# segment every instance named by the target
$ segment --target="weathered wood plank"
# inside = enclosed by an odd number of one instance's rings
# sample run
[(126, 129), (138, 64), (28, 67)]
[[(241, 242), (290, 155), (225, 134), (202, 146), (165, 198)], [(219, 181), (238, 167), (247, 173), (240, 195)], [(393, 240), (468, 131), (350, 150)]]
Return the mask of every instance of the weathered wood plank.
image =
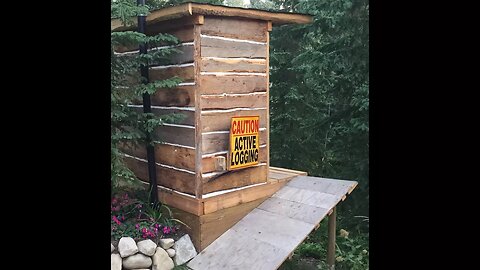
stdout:
[(261, 242), (266, 242), (274, 246), (288, 250), (294, 250), (298, 244), (302, 242), (305, 237), (314, 229), (314, 225), (298, 220), (289, 218), (285, 216), (256, 208), (254, 209), (235, 225), (235, 226), (230, 229), (237, 232), (247, 233)]
[[(270, 37), (271, 25), (271, 21), (267, 21), (267, 29), (268, 31), (266, 32), (267, 38), (267, 55), (266, 59), (267, 67), (267, 71), (271, 70), (270, 69), (270, 53), (269, 55), (270, 47)], [(267, 119), (266, 120), (266, 125), (269, 129), (270, 125), (270, 108), (269, 104), (270, 96), (270, 91), (269, 89), (270, 85), (268, 82), (267, 87), (267, 91), (266, 104), (267, 102), (266, 109), (267, 109), (266, 114)], [(267, 149), (266, 147), (267, 155), (267, 167), (270, 167), (270, 132), (267, 132)], [(266, 72), (267, 81), (270, 82), (269, 78), (270, 72)]]
[(151, 108), (153, 113), (158, 116), (171, 115), (179, 115), (179, 117), (181, 117), (177, 122), (173, 122), (165, 121), (167, 123), (186, 125), (193, 126), (195, 125), (195, 111), (189, 110), (172, 109), (156, 108)]
[(205, 16), (205, 20), (202, 29), (202, 34), (213, 36), (220, 36), (230, 38), (248, 40), (263, 42), (267, 42), (266, 33), (267, 29), (267, 25), (265, 21), (248, 19), (235, 18), (227, 17)]
[[(192, 14), (211, 15), (217, 16), (236, 17), (248, 18), (269, 21), (276, 25), (291, 23), (299, 23), (303, 24), (312, 22), (312, 16), (310, 15), (285, 12), (281, 13), (277, 12), (271, 12), (260, 10), (245, 9), (232, 7), (220, 6), (198, 3), (183, 3), (185, 4), (159, 9), (152, 12), (146, 17), (147, 27), (157, 23), (182, 17), (187, 19), (193, 17)], [(119, 19), (111, 19), (111, 31), (116, 31), (133, 30), (136, 26), (136, 22), (130, 26), (124, 26)]]
[(262, 198), (270, 196), (276, 192), (285, 185), (286, 181), (281, 182), (269, 183), (262, 185), (250, 187), (244, 189), (215, 196), (204, 199), (204, 214), (212, 213), (219, 210), (231, 207), (247, 202), (253, 201)]
[[(199, 85), (200, 84), (196, 83), (195, 92), (195, 137), (196, 153), (195, 186), (195, 195), (197, 199), (202, 199), (203, 191), (203, 184), (202, 177), (203, 167), (203, 163), (201, 151), (202, 147), (202, 133), (201, 129), (202, 125), (201, 117), (200, 102), (200, 96)], [(194, 26), (194, 45), (195, 51), (194, 50), (195, 65), (195, 82), (198, 82), (198, 78), (200, 74), (201, 54), (201, 43), (200, 39), (201, 31), (203, 25), (198, 21)], [(202, 24), (203, 22), (203, 16), (202, 18)]]
[(270, 12), (262, 10), (249, 9), (237, 8), (233, 7), (219, 6), (207, 4), (197, 3), (191, 3), (191, 10), (193, 14), (213, 15), (218, 16), (239, 17), (246, 18), (257, 19), (265, 21), (271, 21), (275, 24), (285, 24), (290, 23), (304, 24), (311, 23), (313, 16), (311, 15), (295, 13), (285, 12)]
[(267, 78), (264, 76), (227, 76), (205, 75), (199, 75), (200, 86), (201, 85), (200, 91), (202, 95), (207, 94), (241, 94), (257, 92), (265, 92), (267, 89)]
[(314, 191), (303, 189), (296, 188), (285, 186), (280, 191), (273, 195), (273, 197), (294, 201), (304, 204), (310, 205), (323, 208), (330, 210), (332, 206), (336, 205), (341, 199), (341, 196), (336, 196), (331, 194)]
[(156, 137), (155, 140), (163, 142), (171, 143), (186, 146), (195, 147), (195, 129), (189, 128), (170, 126), (159, 126), (154, 133)]
[[(229, 133), (211, 133), (202, 135), (203, 140), (202, 147), (202, 154), (209, 154), (224, 151), (229, 151), (229, 139), (230, 141)], [(261, 130), (259, 136), (259, 141), (260, 145), (266, 144), (266, 136), (267, 130)], [(261, 148), (262, 151), (266, 149)]]
[(276, 197), (272, 197), (267, 200), (257, 207), (259, 209), (291, 218), (315, 225), (326, 216), (329, 211), (328, 209), (313, 206), (299, 203), (298, 202), (282, 199)]
[(218, 156), (208, 157), (202, 159), (202, 173), (207, 173), (211, 172), (224, 171), (226, 170), (226, 158), (223, 154)]
[(197, 251), (201, 250), (201, 233), (200, 216), (182, 210), (178, 208), (171, 207), (173, 217), (178, 219), (188, 226), (180, 225), (180, 229), (189, 235)]
[(149, 71), (149, 77), (151, 82), (155, 81), (156, 80), (162, 80), (171, 78), (175, 76), (179, 77), (180, 78), (185, 82), (193, 82), (194, 80), (194, 66), (192, 65), (190, 66), (175, 66), (164, 68), (150, 68)]
[[(181, 44), (175, 47), (179, 52), (173, 54), (168, 57), (168, 60), (163, 60), (162, 64), (165, 65), (189, 63), (193, 62), (193, 45), (187, 45)], [(117, 46), (114, 50), (119, 53), (130, 52), (124, 56), (134, 56), (139, 54), (138, 49), (138, 45), (132, 45), (128, 46)], [(149, 48), (149, 52), (153, 52), (157, 50), (156, 48)], [(153, 62), (151, 65), (155, 65)]]
[[(195, 158), (195, 150), (190, 148), (180, 147), (171, 145), (161, 144), (156, 143), (155, 146), (155, 159), (156, 163), (172, 166), (177, 168), (195, 171)], [(142, 146), (135, 148), (131, 146), (121, 145), (121, 149), (127, 154), (133, 156), (143, 159), (147, 160), (146, 147)]]
[(351, 181), (345, 181), (321, 178), (316, 178), (301, 176), (294, 178), (287, 185), (287, 186), (321, 192), (339, 196), (346, 194), (351, 187), (355, 183)]
[(201, 109), (218, 109), (241, 108), (268, 107), (267, 94), (264, 92), (259, 92), (255, 93), (244, 94), (222, 95), (202, 95), (200, 101)]
[(267, 48), (266, 44), (262, 44), (246, 42), (226, 40), (208, 36), (202, 36), (201, 39), (201, 47), (202, 45), (201, 54), (202, 57), (234, 57), (257, 58), (266, 58), (267, 54)]
[[(158, 185), (174, 189), (178, 191), (183, 192), (190, 194), (194, 194), (195, 190), (195, 179), (194, 174), (187, 173), (185, 172), (163, 167), (156, 165), (156, 169), (157, 181)], [(148, 173), (148, 166), (147, 162), (135, 159), (129, 157), (125, 157), (124, 160), (127, 167), (133, 171), (137, 177), (145, 181), (149, 182)]]
[(266, 109), (258, 109), (254, 110), (252, 107), (252, 110), (235, 110), (229, 111), (225, 110), (211, 111), (202, 111), (201, 119), (202, 123), (202, 132), (221, 131), (230, 130), (231, 120), (232, 116), (259, 116), (260, 121), (259, 126), (261, 128), (265, 128), (267, 120), (267, 114)]
[[(151, 97), (151, 105), (156, 106), (176, 106), (180, 107), (187, 106), (194, 106), (195, 98), (194, 85), (190, 86), (179, 86), (175, 88), (158, 89)], [(142, 104), (142, 100), (136, 103), (138, 104)]]
[(160, 33), (164, 33), (173, 35), (178, 38), (182, 42), (191, 42), (194, 40), (193, 29), (193, 24), (189, 21), (180, 19), (178, 20), (173, 20), (171, 21), (153, 25), (146, 27), (146, 35), (151, 36), (156, 35)]
[(289, 169), (277, 167), (271, 166), (270, 169), (277, 171), (288, 173), (289, 173), (297, 175), (303, 175), (307, 176), (308, 174), (307, 172), (296, 170)]
[[(151, 109), (152, 113), (156, 115), (157, 116), (173, 115), (177, 115), (179, 117), (178, 120), (174, 121), (170, 121), (169, 119), (165, 119), (165, 123), (171, 124), (175, 124), (184, 125), (194, 126), (195, 122), (195, 111), (191, 110), (178, 109), (174, 108), (158, 108), (152, 107)], [(143, 107), (134, 107), (133, 109), (140, 113), (144, 112), (143, 111)]]
[(230, 229), (221, 236), (187, 264), (187, 266), (195, 270), (219, 269), (240, 270), (254, 270), (277, 269), (273, 266), (279, 265), (283, 262), (285, 253), (288, 256), (289, 251), (255, 239), (254, 236), (244, 233), (234, 231)]
[(181, 52), (175, 53), (173, 54), (168, 57), (170, 59), (164, 64), (177, 64), (192, 63), (194, 60), (193, 52), (194, 50), (194, 46), (192, 45), (185, 45), (183, 46), (174, 47)]
[(267, 174), (268, 168), (264, 165), (259, 165), (261, 166), (251, 167), (239, 170), (228, 172), (214, 178), (203, 178), (203, 194), (212, 192), (217, 191), (245, 186), (260, 183), (267, 182)]
[(200, 67), (200, 71), (205, 72), (250, 72), (265, 73), (267, 69), (266, 63), (265, 59), (247, 59), (225, 58), (203, 58)]
[[(158, 191), (159, 201), (171, 207), (174, 207), (182, 211), (198, 216), (203, 215), (203, 203), (199, 200), (192, 197), (177, 193), (158, 187), (157, 189)], [(141, 183), (146, 187), (150, 186), (148, 181), (141, 180)]]
[(253, 209), (263, 202), (268, 198), (266, 197), (254, 201), (241, 204), (237, 206), (224, 209), (206, 215), (200, 216), (201, 232), (201, 250), (202, 250), (213, 242), (217, 238), (230, 228), (237, 222), (246, 215)]

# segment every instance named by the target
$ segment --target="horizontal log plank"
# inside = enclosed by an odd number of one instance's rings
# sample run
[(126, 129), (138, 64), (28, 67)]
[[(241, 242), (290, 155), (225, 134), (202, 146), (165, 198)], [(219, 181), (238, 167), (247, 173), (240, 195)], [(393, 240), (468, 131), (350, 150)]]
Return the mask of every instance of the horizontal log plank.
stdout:
[(174, 88), (158, 89), (154, 94), (150, 96), (151, 100), (151, 105), (156, 106), (176, 106), (180, 107), (187, 106), (194, 106), (195, 96), (195, 86), (193, 85), (191, 86), (179, 86)]
[[(174, 115), (178, 115), (178, 120), (174, 121), (168, 121), (168, 119), (167, 118), (164, 122), (166, 123), (184, 125), (194, 126), (195, 122), (195, 111), (188, 110), (184, 110), (172, 108), (158, 108), (152, 107), (151, 110), (153, 114), (160, 117), (163, 116)], [(136, 107), (132, 109), (135, 109), (137, 112), (142, 113), (143, 111), (143, 107)]]
[(169, 143), (182, 145), (186, 146), (195, 147), (195, 129), (181, 127), (169, 126), (162, 126), (157, 128), (154, 134), (156, 136), (155, 140)]
[[(171, 22), (172, 25), (164, 24), (157, 24), (146, 27), (146, 35), (151, 36), (156, 35), (160, 33), (164, 33), (173, 35), (178, 38), (182, 42), (191, 42), (194, 40), (193, 29), (193, 24), (190, 22), (183, 21), (184, 26), (177, 24), (178, 25), (173, 25), (176, 22)], [(181, 21), (178, 19), (177, 23)]]
[(171, 78), (175, 76), (179, 77), (180, 78), (185, 82), (193, 82), (194, 80), (194, 66), (192, 65), (193, 66), (189, 66), (179, 67), (175, 66), (164, 68), (150, 68), (149, 71), (149, 78), (151, 82), (155, 81), (156, 80), (162, 80)]
[(203, 113), (209, 111), (202, 111), (201, 117), (202, 127), (202, 132), (219, 131), (230, 130), (231, 118), (235, 116), (259, 116), (260, 120), (259, 127), (262, 128), (266, 127), (266, 120), (267, 113), (266, 109), (260, 109), (256, 110), (240, 110), (234, 111), (220, 112), (221, 110), (218, 112), (205, 114)]
[(200, 101), (200, 105), (201, 109), (219, 109), (242, 108), (268, 107), (268, 103), (267, 96), (266, 92), (258, 92), (256, 93), (242, 94), (208, 95), (202, 95)]
[[(166, 187), (171, 188), (175, 190), (193, 195), (195, 192), (195, 174), (190, 174), (185, 172), (163, 167), (156, 165), (157, 184)], [(145, 181), (149, 182), (148, 171), (148, 164), (147, 162), (128, 157), (124, 157), (124, 161), (128, 168), (134, 172), (137, 177)]]
[[(180, 52), (174, 53), (168, 57), (168, 60), (163, 60), (163, 65), (180, 64), (193, 62), (193, 45), (184, 45), (180, 44), (179, 46), (173, 47)], [(126, 52), (130, 52), (125, 56), (133, 56), (139, 54), (138, 47), (137, 45), (132, 45), (130, 46), (119, 46), (115, 48), (115, 52), (120, 52), (118, 53)], [(153, 52), (159, 49), (156, 48), (149, 48), (149, 52)], [(152, 62), (151, 65), (155, 65)]]
[[(229, 133), (212, 133), (210, 134), (202, 134), (202, 154), (209, 154), (224, 151), (229, 151), (229, 142), (230, 138)], [(260, 145), (263, 145), (267, 143), (267, 130), (261, 130), (259, 136), (260, 141)]]
[(223, 190), (246, 186), (254, 184), (266, 182), (267, 180), (267, 173), (268, 169), (266, 165), (262, 165), (253, 167), (232, 171), (228, 172), (216, 177), (212, 178), (203, 178), (203, 194)]
[(200, 86), (200, 90), (199, 88), (201, 94), (240, 94), (258, 92), (263, 92), (267, 91), (267, 84), (268, 82), (266, 76), (226, 76), (204, 75), (199, 75)]
[[(164, 144), (155, 143), (155, 159), (156, 163), (167, 165), (182, 169), (193, 171), (195, 170), (195, 149), (187, 148)], [(141, 146), (137, 147), (129, 146), (123, 144), (119, 146), (123, 152), (129, 155), (137, 157), (143, 159), (147, 160), (146, 146)]]
[(188, 110), (172, 109), (151, 108), (152, 112), (156, 115), (160, 116), (169, 115), (180, 115), (178, 116), (182, 118), (175, 123), (167, 121), (165, 122), (169, 123), (185, 125), (194, 126), (195, 124), (195, 111)]
[(234, 57), (257, 58), (266, 58), (267, 54), (267, 48), (266, 44), (262, 44), (243, 42), (236, 41), (226, 40), (204, 36), (201, 36), (201, 57)]
[(201, 32), (203, 34), (214, 36), (219, 36), (238, 39), (251, 40), (261, 42), (267, 42), (267, 35), (266, 37), (267, 30), (267, 24), (265, 21), (246, 19), (223, 17), (205, 16), (204, 20), (204, 24), (202, 25)]
[(202, 58), (200, 65), (200, 71), (203, 72), (250, 72), (265, 73), (267, 67), (265, 59), (249, 59), (223, 58)]

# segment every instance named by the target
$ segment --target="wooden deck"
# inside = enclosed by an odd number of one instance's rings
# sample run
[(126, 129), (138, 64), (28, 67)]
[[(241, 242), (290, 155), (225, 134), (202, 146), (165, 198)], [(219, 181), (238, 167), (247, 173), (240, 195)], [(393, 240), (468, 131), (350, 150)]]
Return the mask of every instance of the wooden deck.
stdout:
[(186, 265), (194, 270), (213, 269), (247, 269), (252, 270), (256, 269), (263, 270), (277, 269), (292, 253), (296, 248), (314, 229), (318, 228), (319, 224), (327, 215), (331, 213), (336, 205), (356, 188), (357, 182), (305, 176), (297, 176), (291, 180), (271, 197), (259, 205), (212, 243)]

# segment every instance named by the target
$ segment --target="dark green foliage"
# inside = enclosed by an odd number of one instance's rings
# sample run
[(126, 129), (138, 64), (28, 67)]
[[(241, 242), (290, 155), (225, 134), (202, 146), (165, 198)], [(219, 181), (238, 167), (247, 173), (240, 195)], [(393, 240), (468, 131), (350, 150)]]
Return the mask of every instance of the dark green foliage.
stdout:
[(271, 72), (271, 102), (270, 106), (271, 128), (271, 165), (306, 170), (310, 175), (359, 181), (359, 186), (346, 203), (348, 209), (357, 215), (368, 215), (368, 141), (369, 127), (368, 118), (369, 98), (368, 94), (369, 86), (368, 53), (369, 36), (368, 29), (368, 1), (320, 0), (316, 1), (272, 1), (275, 6), (283, 5), (285, 10), (314, 14), (314, 23), (307, 25), (290, 25), (274, 28), (271, 34), (270, 58)]
[[(122, 159), (123, 155), (118, 146), (121, 142), (143, 147), (154, 140), (162, 140), (154, 137), (148, 140), (149, 136), (155, 128), (167, 121), (172, 122), (178, 119), (178, 116), (168, 115), (160, 117), (139, 112), (127, 106), (135, 100), (141, 100), (144, 93), (152, 94), (160, 88), (174, 87), (180, 83), (180, 78), (173, 78), (149, 83), (145, 83), (145, 78), (140, 76), (140, 67), (147, 65), (159, 65), (166, 64), (169, 55), (180, 52), (173, 46), (178, 43), (178, 39), (171, 35), (163, 34), (150, 37), (140, 33), (131, 31), (111, 33), (111, 160), (111, 176), (112, 186), (117, 189), (123, 182), (131, 185), (136, 183), (136, 178), (133, 174), (124, 164)], [(120, 17), (127, 24), (132, 23), (126, 19), (149, 10), (144, 7), (138, 8), (135, 1), (120, 0), (112, 3), (112, 17)], [(142, 43), (148, 44), (148, 48), (156, 48), (162, 45), (162, 49), (153, 49), (146, 54), (115, 54), (113, 48), (119, 46), (137, 46)]]

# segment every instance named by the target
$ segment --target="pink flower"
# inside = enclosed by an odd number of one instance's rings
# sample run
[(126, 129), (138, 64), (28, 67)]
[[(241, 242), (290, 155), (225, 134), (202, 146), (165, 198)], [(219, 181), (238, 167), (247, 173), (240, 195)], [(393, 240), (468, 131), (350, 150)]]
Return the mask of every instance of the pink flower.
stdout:
[(163, 228), (163, 233), (166, 234), (170, 234), (171, 230), (170, 227), (166, 226), (164, 227)]
[(119, 225), (121, 225), (121, 223), (117, 218), (116, 216), (112, 216), (112, 218), (116, 224), (117, 223)]
[(138, 223), (135, 225), (135, 228), (138, 230), (140, 226)]

